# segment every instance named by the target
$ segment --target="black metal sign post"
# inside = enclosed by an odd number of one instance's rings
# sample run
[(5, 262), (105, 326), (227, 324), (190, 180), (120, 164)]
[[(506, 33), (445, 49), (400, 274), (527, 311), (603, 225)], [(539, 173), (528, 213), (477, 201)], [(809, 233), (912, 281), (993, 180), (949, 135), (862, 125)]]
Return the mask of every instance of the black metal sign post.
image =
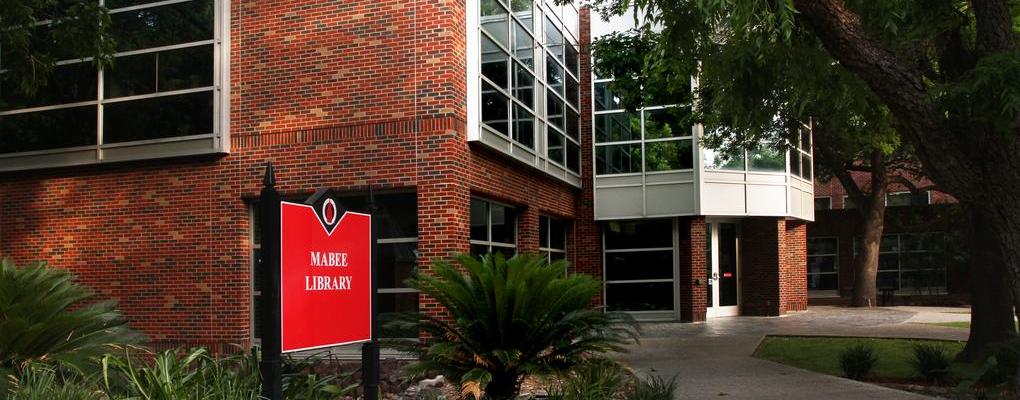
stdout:
[(377, 209), (373, 191), (369, 186), (369, 193), (368, 212), (372, 215), (371, 232), (371, 303), (371, 341), (362, 345), (362, 372), (364, 400), (377, 400), (378, 396), (379, 370), (379, 360), (378, 331), (379, 327), (377, 313), (378, 286), (376, 269), (379, 258), (378, 251), (379, 247), (377, 243), (378, 236)]
[(260, 368), (262, 387), (262, 398), (272, 400), (282, 400), (281, 353), (280, 252), (280, 197), (275, 187), (275, 178), (272, 163), (268, 163), (266, 170), (260, 197), (261, 225), (261, 246), (262, 252), (261, 273), (262, 277), (261, 316), (261, 359)]
[[(281, 203), (279, 194), (275, 187), (275, 178), (273, 166), (269, 163), (266, 170), (260, 197), (262, 266), (262, 294), (259, 306), (261, 311), (261, 354), (260, 371), (262, 383), (262, 398), (270, 400), (282, 400), (281, 323), (281, 252), (280, 221)], [(371, 287), (370, 313), (371, 317), (371, 340), (362, 346), (362, 364), (364, 400), (378, 400), (379, 366), (378, 326), (377, 315), (377, 276), (376, 269), (378, 257), (376, 210), (374, 195), (370, 188), (368, 210), (371, 216), (371, 256), (370, 265)], [(307, 200), (307, 204), (317, 206), (327, 198), (332, 198), (332, 191), (323, 188)], [(344, 209), (338, 205), (336, 210), (341, 216)]]

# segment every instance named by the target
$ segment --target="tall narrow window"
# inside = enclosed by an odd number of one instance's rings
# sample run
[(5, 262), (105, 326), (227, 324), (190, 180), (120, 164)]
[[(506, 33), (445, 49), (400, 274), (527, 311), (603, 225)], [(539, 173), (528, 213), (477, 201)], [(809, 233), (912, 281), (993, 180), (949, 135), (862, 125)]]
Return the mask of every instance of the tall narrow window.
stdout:
[(516, 213), (514, 208), (501, 204), (485, 200), (472, 198), (470, 209), (470, 235), (471, 253), (477, 256), (499, 251), (508, 259), (516, 253)]
[(838, 238), (809, 238), (807, 241), (807, 278), (809, 291), (833, 291), (838, 290)]
[(554, 218), (544, 216), (540, 216), (539, 221), (539, 239), (540, 253), (548, 262), (552, 262), (566, 259), (566, 247), (568, 224), (562, 221)]

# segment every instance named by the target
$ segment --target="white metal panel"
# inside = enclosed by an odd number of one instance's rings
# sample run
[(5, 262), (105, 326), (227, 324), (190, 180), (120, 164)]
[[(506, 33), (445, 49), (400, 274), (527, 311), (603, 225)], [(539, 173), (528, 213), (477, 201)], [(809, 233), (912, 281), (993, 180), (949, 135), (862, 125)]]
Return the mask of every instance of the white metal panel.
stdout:
[(753, 215), (760, 215), (779, 216), (786, 215), (787, 208), (786, 201), (787, 189), (785, 185), (765, 185), (747, 184), (747, 213)]
[(680, 183), (678, 184), (672, 184), (650, 185), (645, 188), (646, 216), (650, 217), (657, 216), (685, 214), (693, 214), (695, 211), (695, 201), (696, 191), (694, 183)]
[(745, 185), (742, 183), (721, 183), (705, 182), (702, 187), (701, 200), (702, 215), (725, 215), (746, 214), (745, 199)]
[(639, 186), (637, 187), (613, 188), (608, 188), (600, 189), (595, 192), (595, 215), (596, 219), (631, 218), (639, 218), (643, 217), (643, 188)]

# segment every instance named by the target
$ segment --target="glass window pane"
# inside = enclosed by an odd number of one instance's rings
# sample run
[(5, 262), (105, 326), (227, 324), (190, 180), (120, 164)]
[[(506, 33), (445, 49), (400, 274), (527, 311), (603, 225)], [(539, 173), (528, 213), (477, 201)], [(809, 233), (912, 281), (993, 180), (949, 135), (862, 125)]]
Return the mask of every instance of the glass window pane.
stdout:
[(118, 57), (113, 67), (105, 72), (104, 77), (105, 90), (104, 94), (106, 98), (113, 98), (151, 93), (212, 86), (213, 82), (213, 45), (202, 46), (129, 56)]
[(417, 201), (417, 193), (400, 193), (396, 194), (376, 195), (377, 211), (378, 238), (409, 238), (418, 236)]
[(213, 39), (214, 13), (214, 4), (212, 0), (196, 0), (155, 7), (115, 13), (111, 14), (111, 34), (116, 38), (118, 51), (126, 51), (184, 43)]
[(693, 168), (693, 160), (692, 141), (688, 139), (671, 141), (655, 142), (646, 143), (646, 153), (645, 157), (646, 163), (646, 172), (689, 169)]
[(729, 151), (723, 151), (715, 149), (703, 148), (703, 157), (705, 165), (705, 169), (728, 170), (744, 170), (744, 154), (743, 150)]
[(561, 130), (565, 129), (564, 103), (551, 91), (547, 91), (547, 100), (546, 104), (547, 108), (547, 117), (551, 125), (557, 127)]
[(566, 151), (567, 162), (566, 167), (571, 171), (578, 173), (580, 172), (580, 147), (573, 142), (568, 140), (566, 143), (567, 145), (567, 153)]
[(790, 171), (790, 175), (800, 176), (801, 162), (799, 155), (800, 153), (792, 149), (789, 151)]
[(595, 139), (597, 143), (606, 142), (640, 140), (640, 118), (638, 114), (622, 112), (621, 113), (601, 114), (594, 116), (595, 122)]
[(561, 32), (552, 21), (552, 20), (546, 17), (545, 24), (545, 44), (554, 57), (563, 60), (564, 54), (564, 38)]
[(568, 71), (572, 72), (574, 76), (580, 77), (579, 64), (579, 53), (573, 44), (564, 46), (565, 50), (565, 59), (564, 63)]
[(97, 106), (85, 106), (18, 114), (0, 116), (0, 154), (81, 146), (95, 145), (97, 140)]
[(673, 310), (673, 284), (669, 281), (659, 283), (632, 283), (606, 284), (606, 299), (607, 309), (611, 311), (642, 311)]
[(895, 253), (891, 253), (887, 254), (879, 254), (879, 270), (899, 270), (899, 254)]
[(157, 53), (147, 53), (138, 55), (118, 57), (113, 67), (104, 71), (104, 98), (113, 98), (152, 93), (156, 92), (157, 80)]
[(817, 274), (815, 275), (808, 275), (808, 290), (838, 290), (838, 274)]
[(837, 238), (809, 238), (807, 241), (807, 254), (811, 255), (824, 254), (837, 254)]
[(377, 295), (378, 303), (378, 321), (381, 328), (380, 337), (387, 338), (417, 338), (419, 332), (413, 328), (396, 330), (386, 327), (388, 322), (393, 320), (401, 315), (418, 312), (418, 293), (381, 293)]
[(535, 80), (533, 75), (519, 63), (515, 63), (514, 79), (513, 86), (513, 93), (514, 97), (530, 108), (534, 109), (535, 85)]
[(575, 139), (575, 140), (579, 140), (580, 124), (580, 118), (578, 113), (571, 108), (567, 107), (565, 110), (565, 131), (568, 136)]
[(508, 13), (505, 7), (499, 2), (495, 0), (481, 0), (480, 9), (481, 17), (480, 24), (484, 30), (494, 37), (494, 39), (500, 43), (505, 47), (509, 48), (509, 36)]
[(539, 216), (539, 248), (549, 248), (549, 232), (550, 228), (549, 224), (550, 220), (549, 218), (544, 216)]
[(550, 238), (549, 247), (553, 249), (566, 250), (566, 245), (567, 223), (563, 221), (552, 219), (550, 225)]
[(661, 279), (673, 279), (673, 251), (668, 251), (650, 251), (618, 253), (606, 253), (606, 281), (632, 280)]
[(621, 99), (614, 94), (609, 88), (610, 82), (600, 82), (594, 84), (595, 111), (600, 111), (622, 109)]
[(672, 221), (667, 219), (651, 220), (627, 222), (607, 222), (604, 227), (606, 249), (666, 248), (672, 247)]
[(880, 252), (896, 252), (900, 250), (899, 245), (899, 235), (882, 235), (880, 247)]
[(820, 197), (814, 199), (814, 210), (827, 210), (831, 209), (831, 197)]
[(636, 144), (604, 145), (596, 146), (595, 152), (596, 174), (601, 175), (630, 173), (641, 172), (641, 145)]
[(889, 288), (894, 289), (899, 289), (899, 273), (895, 271), (891, 272), (879, 272), (877, 275), (877, 287), (880, 289), (885, 289)]
[(470, 246), (471, 255), (477, 257), (482, 256), (489, 253), (489, 246), (485, 245), (478, 245), (474, 244)]
[(533, 10), (533, 0), (511, 0), (511, 8), (515, 17), (519, 20), (530, 30), (532, 30), (533, 18), (534, 11)]
[(470, 208), (470, 239), (473, 240), (488, 241), (488, 236), (487, 226), (488, 224), (488, 203), (482, 200), (476, 199), (471, 199)]
[(579, 83), (573, 77), (567, 76), (566, 79), (565, 96), (568, 102), (576, 108), (580, 108), (579, 101)]
[(806, 155), (801, 154), (801, 161), (802, 171), (800, 176), (805, 179), (810, 180), (812, 179), (812, 167), (811, 169), (812, 164), (811, 157)]
[(800, 149), (806, 152), (811, 153), (811, 132), (805, 129), (800, 129)]
[(836, 272), (836, 256), (831, 255), (829, 256), (808, 256), (808, 262), (807, 271), (809, 274), (816, 273), (823, 273)]
[(514, 122), (513, 139), (528, 148), (534, 148), (535, 130), (535, 118), (531, 112), (518, 105), (514, 104)]
[(516, 248), (512, 247), (491, 246), (491, 251), (494, 253), (498, 253), (503, 254), (504, 258), (509, 259), (516, 255)]
[(112, 143), (213, 133), (213, 93), (210, 91), (106, 104), (104, 108), (104, 143)]
[(785, 162), (787, 158), (785, 153), (785, 149), (781, 150), (765, 147), (748, 151), (748, 169), (752, 171), (779, 172), (786, 172), (786, 167)]
[(380, 243), (377, 247), (380, 252), (379, 256), (380, 268), (377, 269), (378, 283), (378, 288), (403, 288), (407, 287), (404, 282), (407, 279), (417, 270), (418, 256), (417, 243)]
[(489, 79), (492, 83), (505, 90), (509, 88), (509, 56), (493, 42), (483, 35), (481, 41), (482, 41), (481, 52), (481, 69), (482, 75)]
[(886, 194), (886, 205), (891, 207), (900, 206), (907, 206), (911, 205), (911, 195), (908, 191), (908, 193), (904, 193)]
[(525, 28), (519, 23), (515, 21), (513, 24), (514, 26), (514, 42), (513, 49), (515, 57), (530, 68), (534, 68), (534, 51), (535, 45), (532, 37)]
[(547, 128), (547, 155), (548, 159), (561, 165), (565, 164), (565, 136), (554, 129), (550, 128)]
[(482, 122), (501, 134), (505, 135), (509, 135), (509, 99), (495, 88), (486, 82), (482, 82)]
[(516, 217), (514, 209), (500, 205), (490, 203), (491, 225), (492, 236), (491, 241), (500, 243), (515, 244), (515, 235)]
[(0, 110), (8, 110), (41, 106), (64, 104), (85, 101), (94, 101), (98, 98), (97, 91), (98, 72), (91, 62), (55, 66), (51, 73), (45, 77), (45, 81), (39, 81), (40, 85), (34, 94), (26, 94), (15, 88), (15, 82), (6, 82), (0, 85)]
[(645, 139), (652, 139), (674, 137), (691, 136), (692, 133), (690, 127), (682, 119), (678, 119), (677, 113), (683, 112), (685, 114), (690, 114), (687, 108), (672, 108), (670, 109), (661, 109), (644, 111), (645, 125), (645, 131), (644, 135)]
[(550, 56), (546, 56), (546, 72), (547, 70), (546, 78), (547, 84), (552, 91), (562, 95), (564, 92), (564, 85), (565, 85), (563, 68)]

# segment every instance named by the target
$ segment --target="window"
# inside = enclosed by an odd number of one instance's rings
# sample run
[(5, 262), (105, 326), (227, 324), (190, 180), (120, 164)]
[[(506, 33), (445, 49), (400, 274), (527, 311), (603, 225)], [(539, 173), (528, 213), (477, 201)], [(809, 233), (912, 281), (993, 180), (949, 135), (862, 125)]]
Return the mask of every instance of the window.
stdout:
[(807, 275), (808, 289), (812, 291), (833, 291), (838, 290), (838, 238), (808, 238), (807, 243)]
[(744, 171), (786, 173), (787, 150), (763, 146), (746, 150), (734, 149), (735, 145), (728, 143), (723, 143), (720, 149), (703, 148), (702, 152), (706, 169), (713, 170)]
[(618, 98), (610, 92), (608, 81), (595, 82), (597, 112), (594, 114), (595, 156), (596, 175), (606, 175), (684, 170), (692, 169), (694, 165), (693, 152), (693, 142), (689, 120), (690, 112), (689, 107), (663, 106), (650, 107), (634, 112), (628, 112), (622, 109)]
[(566, 251), (567, 223), (550, 217), (539, 216), (539, 239), (540, 253), (548, 262), (552, 262), (566, 259)]
[(501, 252), (507, 259), (516, 254), (516, 213), (514, 208), (485, 200), (472, 198), (470, 208), (470, 242), (472, 255), (478, 256), (494, 252)]
[(799, 139), (796, 143), (796, 149), (789, 150), (790, 174), (801, 177), (803, 179), (810, 181), (813, 179), (812, 144), (811, 131), (807, 129), (800, 129), (798, 133)]
[(580, 174), (580, 81), (577, 16), (574, 4), (558, 5), (553, 1), (515, 0), (479, 0), (480, 61), (480, 100), (481, 128), (507, 138), (521, 148), (576, 174)]
[[(404, 281), (416, 271), (418, 266), (417, 197), (416, 193), (377, 194), (376, 199), (377, 210), (374, 223), (377, 230), (378, 267), (377, 274), (377, 307), (381, 326), (398, 315), (418, 312), (418, 290), (407, 287)], [(252, 242), (253, 293), (253, 304), (257, 307), (261, 291), (261, 275), (259, 266), (261, 262), (260, 221), (259, 209), (257, 205), (252, 205)], [(362, 195), (340, 197), (338, 200), (341, 206), (350, 210), (368, 212), (367, 196)], [(405, 337), (416, 338), (418, 334), (417, 330), (401, 331), (389, 331), (385, 329), (381, 332), (382, 337)], [(258, 336), (260, 331), (258, 327), (257, 308), (253, 308), (253, 335)]]
[[(921, 293), (943, 292), (946, 287), (946, 264), (943, 255), (945, 246), (943, 233), (904, 233), (883, 235), (880, 245), (878, 280), (878, 288), (907, 289), (913, 289)], [(855, 238), (855, 254), (859, 254), (861, 243), (860, 238)]]
[(832, 209), (832, 197), (814, 197), (814, 208), (817, 212), (817, 210), (828, 210)]
[(923, 191), (918, 193), (906, 192), (901, 192), (887, 193), (886, 198), (886, 205), (890, 207), (918, 205), (930, 205), (930, 191)]
[[(110, 69), (97, 70), (90, 60), (82, 60), (81, 55), (63, 54), (47, 84), (29, 98), (16, 91), (0, 90), (0, 155), (36, 151), (61, 152), (70, 149), (114, 152), (125, 144), (142, 145), (210, 138), (219, 132), (216, 104), (222, 99), (217, 87), (223, 86), (216, 55), (222, 50), (218, 32), (222, 23), (215, 19), (217, 5), (214, 0), (191, 0), (168, 2), (108, 0), (105, 5), (110, 8), (110, 31), (117, 43), (114, 65)], [(57, 41), (43, 23), (34, 34), (39, 40), (53, 43)], [(93, 152), (89, 160), (94, 163), (97, 158)], [(0, 53), (0, 72), (3, 57)]]
[(639, 312), (674, 311), (674, 268), (673, 221), (667, 220), (648, 220), (629, 222), (608, 222), (603, 225), (604, 244), (606, 305), (609, 310)]

